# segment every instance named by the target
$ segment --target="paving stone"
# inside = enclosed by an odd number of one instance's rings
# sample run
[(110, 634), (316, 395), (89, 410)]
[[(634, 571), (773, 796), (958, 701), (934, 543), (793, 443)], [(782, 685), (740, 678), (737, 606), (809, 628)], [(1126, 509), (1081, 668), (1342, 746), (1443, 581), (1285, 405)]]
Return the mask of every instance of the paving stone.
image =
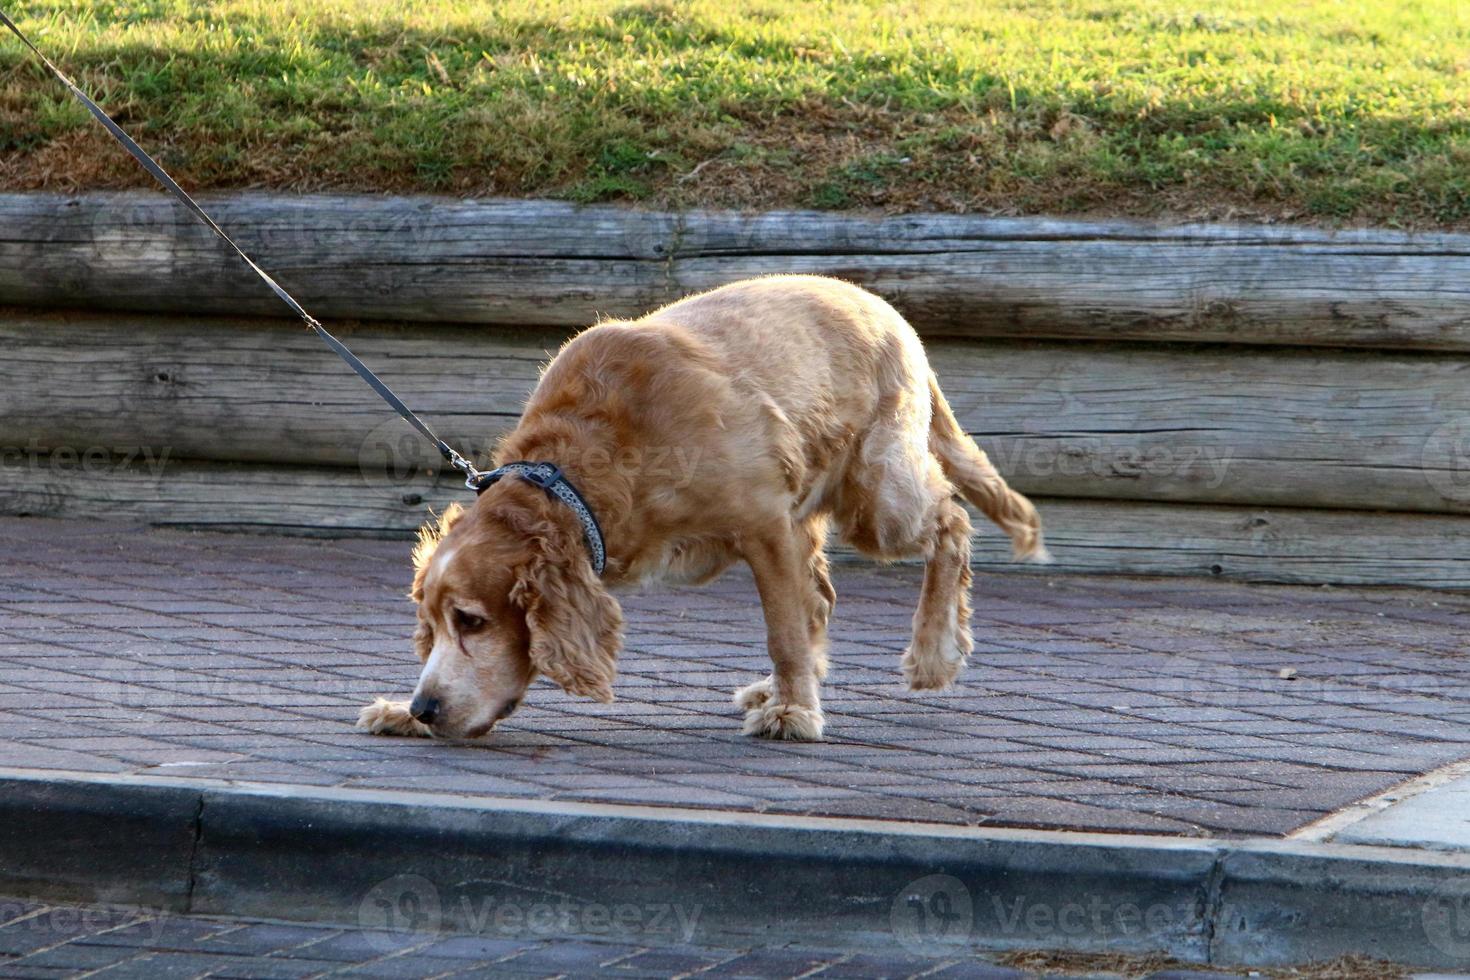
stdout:
[(413, 954), (433, 959), (480, 960), (499, 960), (525, 951), (536, 946), (536, 942), (512, 938), (471, 935), (449, 937), (429, 942)]
[(321, 942), (333, 936), (337, 931), (329, 927), (305, 925), (265, 924), (246, 926), (212, 935), (198, 942), (193, 948), (202, 953), (236, 954), (255, 956), (264, 956), (312, 944), (310, 948), (316, 949)]
[[(464, 976), (476, 965), (461, 959), (438, 958), (423, 956), (417, 953), (410, 953), (405, 955), (347, 966), (332, 974), (333, 977), (358, 977), (376, 980), (406, 980), (413, 978)], [(483, 964), (486, 976), (510, 976), (509, 972), (496, 972), (500, 967)]]
[(497, 960), (497, 964), (518, 970), (545, 971), (550, 974), (591, 972), (603, 966), (623, 960), (638, 952), (640, 948), (616, 944), (572, 941), (556, 941), (528, 950), (512, 957)]
[(55, 980), (78, 976), (77, 971), (69, 968), (28, 966), (22, 963), (0, 959), (0, 969), (4, 970), (3, 976), (10, 980)]
[(754, 950), (719, 964), (698, 975), (704, 978), (752, 978), (799, 977), (840, 960), (841, 956), (833, 953), (791, 948), (771, 948)]
[[(925, 980), (1029, 980), (1028, 975), (1019, 970), (986, 963), (976, 960), (968, 960), (948, 965), (924, 975)], [(1047, 980), (1068, 980), (1056, 974), (1047, 974)]]
[(238, 973), (249, 968), (250, 964), (245, 958), (230, 958), (171, 951), (160, 951), (145, 954), (102, 969), (88, 976), (106, 980), (184, 980), (207, 975), (222, 970)]
[(295, 959), (270, 959), (258, 957), (240, 957), (223, 962), (207, 975), (213, 980), (300, 980), (322, 976), (325, 968), (334, 969), (337, 964), (325, 964), (319, 961)]
[(99, 928), (72, 940), (77, 943), (108, 946), (161, 949), (186, 951), (195, 949), (198, 945), (216, 934), (231, 931), (232, 924), (215, 920), (170, 916), (162, 919), (155, 918), (119, 926), (113, 923), (107, 928)]
[(822, 968), (808, 976), (822, 980), (888, 980), (926, 975), (944, 965), (944, 960), (913, 956), (861, 953), (845, 957), (840, 961)]
[(425, 946), (430, 940), (422, 934), (376, 930), (349, 930), (329, 937), (281, 951), (274, 955), (295, 959), (323, 961), (355, 962), (396, 953), (410, 948)]
[(45, 903), (23, 899), (6, 897), (0, 899), (0, 926), (4, 926), (15, 921), (31, 916), (43, 911), (47, 908)]
[(732, 951), (705, 949), (689, 947), (671, 947), (644, 951), (620, 960), (606, 972), (616, 975), (635, 973), (640, 975), (647, 973), (669, 977), (695, 973), (734, 958), (738, 954)]
[(37, 967), (74, 971), (93, 970), (112, 965), (137, 955), (137, 949), (132, 947), (100, 946), (72, 943), (67, 943), (27, 955), (16, 962), (20, 965), (28, 968)]
[(0, 956), (9, 957), (20, 957), (30, 954), (52, 944), (46, 937), (27, 929), (11, 926), (0, 929)]

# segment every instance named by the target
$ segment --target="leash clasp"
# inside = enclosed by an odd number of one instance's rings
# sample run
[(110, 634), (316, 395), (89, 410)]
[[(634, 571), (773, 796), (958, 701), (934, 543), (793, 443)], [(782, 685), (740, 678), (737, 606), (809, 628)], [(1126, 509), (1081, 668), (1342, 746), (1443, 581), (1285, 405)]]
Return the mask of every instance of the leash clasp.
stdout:
[(478, 492), (482, 489), (483, 478), (484, 474), (477, 470), (471, 462), (463, 457), (456, 451), (444, 445), (446, 459), (450, 465), (465, 476), (465, 485), (467, 489)]

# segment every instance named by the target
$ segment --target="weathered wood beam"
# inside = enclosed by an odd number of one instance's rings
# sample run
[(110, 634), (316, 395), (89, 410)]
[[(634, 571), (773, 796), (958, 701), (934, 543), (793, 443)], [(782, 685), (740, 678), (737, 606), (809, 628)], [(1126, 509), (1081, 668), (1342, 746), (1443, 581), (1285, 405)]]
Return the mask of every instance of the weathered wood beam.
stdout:
[[(1460, 516), (1283, 508), (1255, 508), (1118, 501), (1037, 499), (1056, 564), (1039, 567), (1043, 571), (1213, 576), (1250, 581), (1316, 584), (1365, 584), (1460, 589), (1470, 586), (1470, 519)], [(994, 570), (1019, 567), (1005, 564), (1004, 551), (979, 520), (984, 546), (977, 548), (975, 566)]]
[[(1283, 349), (1032, 343), (932, 339), (926, 346), (960, 420), (1020, 489), (1051, 496), (1470, 513), (1470, 359), (1456, 355)], [(0, 314), (0, 448), (128, 451), (145, 446), (181, 458), (348, 467), (370, 473), (440, 467), (439, 457), (306, 329), (288, 322), (106, 315)], [(542, 366), (565, 332), (377, 324), (343, 332), (357, 352), (454, 444), (483, 453), (514, 421)]]
[[(818, 272), (855, 280), (888, 297), (926, 334), (983, 337), (1127, 339), (1470, 350), (1470, 236), (1361, 230), (1338, 232), (1275, 226), (1233, 227), (930, 215), (869, 217), (803, 211), (748, 215), (724, 212), (657, 213), (559, 202), (239, 193), (205, 196), (205, 205), (242, 245), (320, 317), (553, 326), (583, 325), (603, 315), (634, 316), (694, 290), (769, 272)], [(168, 312), (280, 315), (282, 306), (215, 238), (170, 200), (157, 194), (0, 194), (0, 303)]]
[[(146, 446), (178, 458), (403, 469), (441, 466), (439, 455), (307, 328), (291, 321), (161, 317), (132, 314), (64, 315), (0, 314), (0, 445), (36, 449), (104, 447), (119, 452)], [(483, 452), (514, 422), (542, 367), (563, 340), (561, 332), (488, 330), (471, 327), (378, 326), (340, 329), (340, 336), (447, 439), (470, 451)]]
[[(1209, 575), (1249, 581), (1352, 584), (1380, 584), (1462, 589), (1470, 587), (1470, 519), (1453, 516), (1230, 507), (1038, 498), (1056, 564), (1042, 566), (1011, 563), (1003, 537), (979, 520), (974, 562), (978, 569), (1012, 573), (1057, 573), (1062, 572)], [(116, 520), (160, 526), (314, 534), (406, 537), (436, 509), (469, 496), (448, 477), (436, 480), (420, 475), (401, 481), (370, 481), (343, 469), (251, 466), (173, 461), (163, 464), (95, 460), (86, 468), (72, 460), (0, 461), (0, 514)], [(842, 558), (856, 557), (839, 546), (833, 551)], [(982, 590), (976, 601), (983, 617)]]

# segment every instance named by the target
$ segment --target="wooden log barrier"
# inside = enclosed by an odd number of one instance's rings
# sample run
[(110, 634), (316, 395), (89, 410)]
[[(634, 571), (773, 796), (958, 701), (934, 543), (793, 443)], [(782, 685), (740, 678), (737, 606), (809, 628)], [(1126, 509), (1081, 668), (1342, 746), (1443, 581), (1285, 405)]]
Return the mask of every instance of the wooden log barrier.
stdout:
[[(1013, 482), (1027, 493), (1067, 497), (1455, 513), (1470, 513), (1470, 360), (1458, 355), (1285, 349), (1040, 343), (931, 339), (926, 346), (957, 416)], [(369, 473), (440, 468), (439, 456), (307, 330), (288, 321), (17, 313), (0, 317), (0, 446), (31, 451), (150, 448), (183, 459), (347, 467)], [(516, 419), (526, 396), (566, 331), (376, 324), (343, 331), (350, 343), (410, 404), (456, 444), (483, 454)]]
[[(1470, 587), (1470, 360), (1470, 235), (938, 216), (869, 217), (815, 213), (658, 213), (540, 201), (243, 194), (210, 195), (205, 203), (226, 228), (455, 443), (481, 454), (514, 420), (543, 362), (570, 331), (604, 316), (635, 316), (686, 293), (757, 274), (806, 271), (845, 277), (886, 295), (917, 325), (958, 416), (1012, 482), (1041, 503), (1059, 571), (1201, 574), (1270, 581)], [(0, 513), (109, 518), (161, 525), (334, 534), (409, 535), (431, 507), (461, 495), (432, 451), (322, 346), (201, 226), (161, 195), (0, 195), (0, 304), (94, 312), (0, 311)], [(982, 532), (977, 567), (1011, 569), (998, 536)]]
[[(1470, 236), (1362, 230), (1335, 232), (1292, 227), (1180, 225), (927, 215), (868, 217), (812, 212), (674, 214), (543, 201), (235, 193), (204, 195), (204, 204), (239, 242), (320, 317), (553, 326), (581, 325), (601, 316), (634, 316), (682, 295), (745, 277), (780, 271), (840, 275), (886, 295), (929, 336), (1129, 339), (1451, 350), (1470, 349)], [(0, 194), (0, 304), (188, 313), (280, 315), (283, 307), (224, 246), (170, 199), (154, 193)]]

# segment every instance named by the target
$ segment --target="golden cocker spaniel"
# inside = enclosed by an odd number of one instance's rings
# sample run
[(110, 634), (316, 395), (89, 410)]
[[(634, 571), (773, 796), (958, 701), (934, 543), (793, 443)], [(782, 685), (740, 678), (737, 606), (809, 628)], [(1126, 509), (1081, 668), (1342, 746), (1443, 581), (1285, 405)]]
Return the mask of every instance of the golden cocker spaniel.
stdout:
[[(379, 700), (362, 711), (358, 727), (376, 733), (470, 738), (485, 734), (517, 707), (532, 679), (543, 674), (570, 693), (610, 702), (624, 622), (612, 586), (651, 581), (706, 583), (739, 558), (752, 569), (767, 624), (771, 675), (735, 692), (748, 735), (817, 740), (824, 730), (818, 690), (826, 672), (826, 626), (835, 601), (824, 550), (829, 524), (857, 551), (881, 560), (922, 555), (927, 565), (902, 670), (911, 689), (943, 688), (955, 680), (969, 653), (970, 521), (957, 496), (971, 503), (1010, 535), (1016, 557), (1046, 560), (1039, 518), (1030, 501), (1009, 487), (958, 423), (941, 392), (916, 333), (886, 301), (849, 283), (815, 276), (774, 276), (741, 282), (676, 302), (633, 322), (602, 322), (570, 340), (546, 369), (518, 424), (493, 454), (497, 467), (513, 461), (552, 462), (595, 517), (595, 523), (544, 484), (512, 474), (488, 487), (468, 510), (453, 504), (419, 539), (411, 597), (419, 607), (414, 646), (424, 665), (412, 703)], [(599, 576), (594, 557), (605, 540), (605, 567)]]

